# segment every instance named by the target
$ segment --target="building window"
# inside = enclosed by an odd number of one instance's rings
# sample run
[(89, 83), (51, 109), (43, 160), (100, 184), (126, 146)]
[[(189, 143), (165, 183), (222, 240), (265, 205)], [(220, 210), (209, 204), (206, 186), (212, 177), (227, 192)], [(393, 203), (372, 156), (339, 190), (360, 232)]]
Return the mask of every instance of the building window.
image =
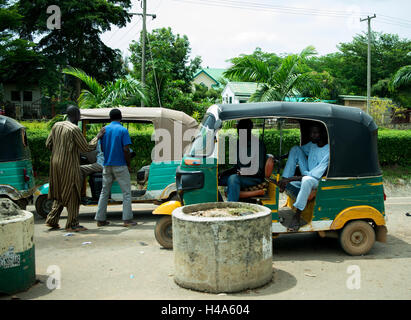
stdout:
[(20, 101), (20, 92), (18, 91), (11, 91), (11, 100), (14, 101)]
[(32, 91), (24, 91), (23, 94), (23, 100), (26, 101), (30, 101), (31, 103), (32, 99)]
[(232, 101), (232, 97), (229, 97), (229, 102), (231, 105)]

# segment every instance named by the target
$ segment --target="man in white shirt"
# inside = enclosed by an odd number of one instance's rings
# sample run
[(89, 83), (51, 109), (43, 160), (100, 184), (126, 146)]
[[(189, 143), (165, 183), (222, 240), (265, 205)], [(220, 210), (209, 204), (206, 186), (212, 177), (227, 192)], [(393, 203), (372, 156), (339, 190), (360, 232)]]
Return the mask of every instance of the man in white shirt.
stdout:
[[(329, 156), (329, 148), (327, 136), (324, 128), (319, 124), (313, 124), (310, 129), (310, 142), (302, 146), (295, 146), (291, 148), (286, 165), (283, 172), (282, 178), (279, 182), (280, 193), (286, 189), (299, 189), (294, 206), (297, 210), (292, 223), (289, 228), (292, 231), (297, 231), (300, 226), (300, 219), (301, 213), (305, 208), (310, 194), (312, 190), (317, 188), (321, 178), (328, 166)], [(297, 163), (299, 167), (302, 176), (294, 176)]]

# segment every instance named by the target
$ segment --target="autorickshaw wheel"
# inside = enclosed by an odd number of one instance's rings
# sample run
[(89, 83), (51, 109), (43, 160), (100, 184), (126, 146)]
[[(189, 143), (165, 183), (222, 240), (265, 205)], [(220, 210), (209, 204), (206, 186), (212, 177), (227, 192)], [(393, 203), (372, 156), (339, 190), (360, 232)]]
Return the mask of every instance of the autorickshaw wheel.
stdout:
[(340, 234), (339, 238), (341, 246), (346, 253), (354, 256), (363, 255), (367, 254), (374, 244), (375, 242), (375, 232), (372, 226), (368, 222), (360, 220), (350, 222), (345, 226)]
[(157, 221), (155, 228), (155, 237), (156, 239), (160, 245), (167, 249), (171, 249), (173, 247), (172, 234), (172, 217), (169, 215), (165, 216), (164, 216)]
[(172, 193), (172, 194), (167, 201), (180, 201), (181, 203), (181, 200), (178, 194), (176, 193)]
[(49, 200), (48, 197), (48, 195), (42, 195), (38, 197), (35, 204), (36, 211), (38, 215), (44, 218), (47, 218), (48, 213), (51, 211), (53, 203), (53, 200)]
[(15, 201), (14, 202), (21, 208), (19, 209), (26, 210), (28, 204), (28, 200), (26, 199), (20, 199)]

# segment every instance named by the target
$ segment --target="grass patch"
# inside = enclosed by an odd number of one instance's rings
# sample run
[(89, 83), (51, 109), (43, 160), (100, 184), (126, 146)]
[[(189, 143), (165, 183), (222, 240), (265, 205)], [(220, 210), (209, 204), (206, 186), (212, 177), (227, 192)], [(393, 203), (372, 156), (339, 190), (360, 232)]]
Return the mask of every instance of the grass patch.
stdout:
[(396, 165), (392, 166), (385, 166), (381, 168), (383, 173), (383, 177), (384, 183), (389, 183), (395, 185), (406, 185), (411, 184), (411, 166), (401, 166)]

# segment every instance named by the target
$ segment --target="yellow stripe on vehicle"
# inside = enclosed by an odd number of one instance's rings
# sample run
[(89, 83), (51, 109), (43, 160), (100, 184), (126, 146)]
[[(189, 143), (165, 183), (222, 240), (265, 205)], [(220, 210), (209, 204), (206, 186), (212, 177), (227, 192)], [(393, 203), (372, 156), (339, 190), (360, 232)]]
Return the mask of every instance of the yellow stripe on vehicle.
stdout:
[(373, 186), (378, 186), (383, 184), (383, 182), (379, 182), (377, 183), (367, 183), (368, 185)]
[(322, 187), (321, 190), (332, 190), (343, 189), (354, 188), (354, 185), (339, 185), (341, 186), (336, 186)]

